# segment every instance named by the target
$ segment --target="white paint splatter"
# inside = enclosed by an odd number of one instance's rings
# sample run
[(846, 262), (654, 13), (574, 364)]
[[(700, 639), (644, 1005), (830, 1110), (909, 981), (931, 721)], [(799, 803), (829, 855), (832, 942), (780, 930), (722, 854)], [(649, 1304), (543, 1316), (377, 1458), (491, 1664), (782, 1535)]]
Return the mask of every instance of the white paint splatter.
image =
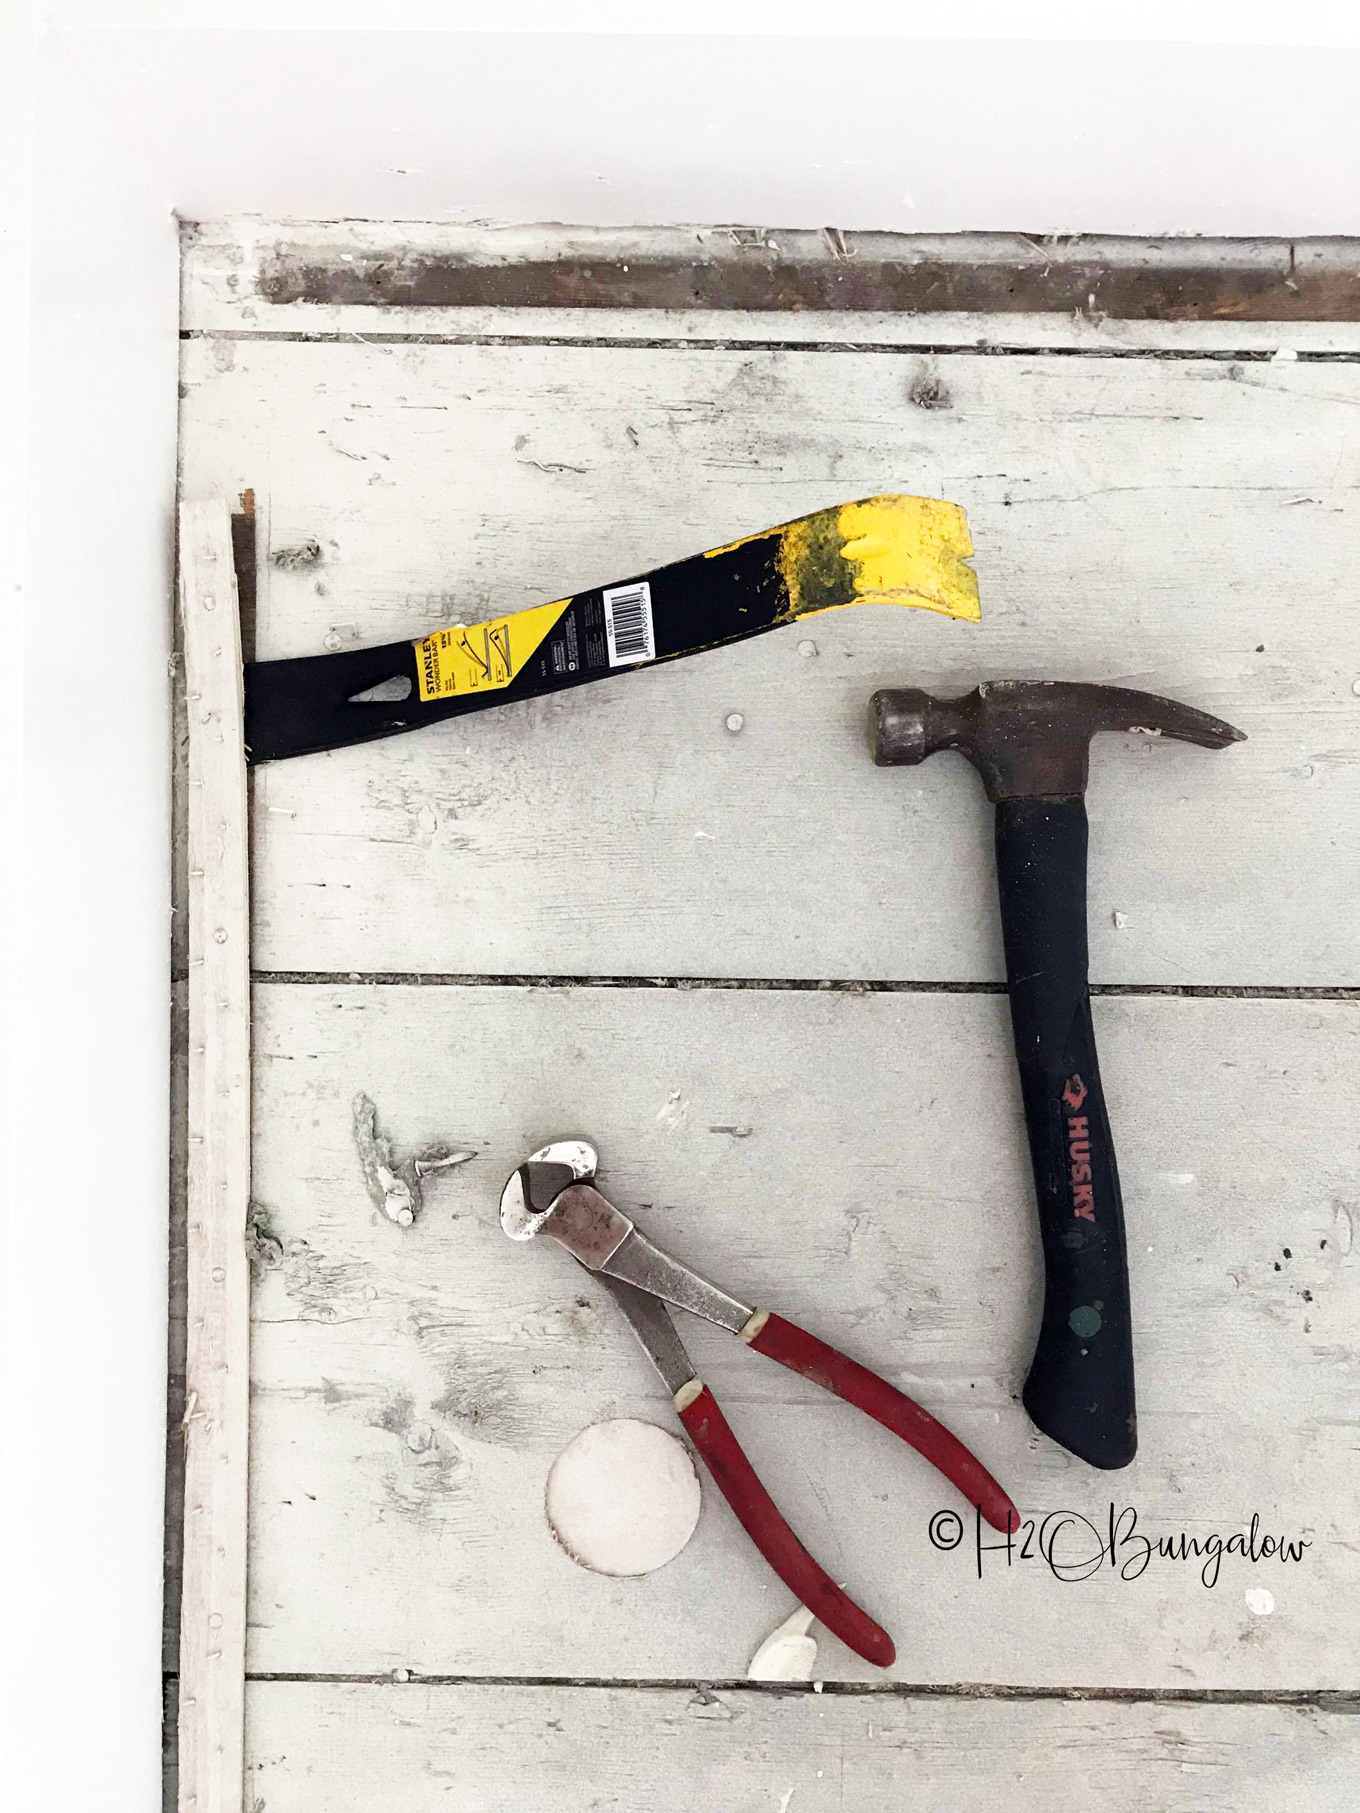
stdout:
[(757, 1647), (748, 1667), (747, 1678), (760, 1681), (806, 1681), (810, 1679), (817, 1654), (817, 1642), (808, 1634), (815, 1615), (805, 1607), (800, 1606)]
[(689, 1111), (689, 1101), (681, 1095), (679, 1089), (671, 1092), (666, 1101), (656, 1115), (656, 1121), (666, 1132), (675, 1132), (686, 1124)]
[(1245, 1594), (1245, 1602), (1249, 1611), (1258, 1616), (1270, 1615), (1275, 1610), (1275, 1600), (1270, 1591), (1264, 1588), (1249, 1588)]
[(412, 1193), (409, 1183), (379, 1162), (374, 1169), (382, 1191), (384, 1210), (390, 1219), (403, 1226), (411, 1226), (415, 1218)]
[(580, 1565), (596, 1573), (626, 1577), (650, 1573), (674, 1558), (693, 1535), (701, 1507), (701, 1490), (694, 1464), (684, 1446), (668, 1431), (636, 1419), (621, 1418), (590, 1425), (565, 1446), (549, 1470), (544, 1503), (549, 1524), (564, 1550)]

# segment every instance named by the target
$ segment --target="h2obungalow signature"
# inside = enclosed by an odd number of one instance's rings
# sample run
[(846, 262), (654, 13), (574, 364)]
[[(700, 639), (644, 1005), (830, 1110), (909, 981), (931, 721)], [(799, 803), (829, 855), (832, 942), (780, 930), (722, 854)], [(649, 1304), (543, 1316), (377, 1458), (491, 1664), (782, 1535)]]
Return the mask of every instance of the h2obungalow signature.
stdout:
[[(1209, 1589), (1217, 1584), (1224, 1558), (1238, 1558), (1253, 1564), (1265, 1559), (1298, 1564), (1313, 1541), (1303, 1535), (1288, 1537), (1262, 1532), (1260, 1515), (1254, 1512), (1246, 1526), (1228, 1533), (1213, 1531), (1150, 1536), (1140, 1530), (1137, 1509), (1110, 1504), (1102, 1526), (1081, 1513), (1063, 1510), (1025, 1519), (1016, 1530), (1001, 1538), (983, 1530), (982, 1518), (975, 1507), (973, 1545), (978, 1580), (984, 1579), (986, 1557), (1004, 1554), (1006, 1567), (1034, 1561), (1046, 1567), (1055, 1578), (1069, 1583), (1087, 1580), (1107, 1567), (1125, 1581), (1137, 1580), (1156, 1561), (1199, 1562), (1201, 1583)], [(948, 1552), (962, 1547), (966, 1521), (953, 1510), (935, 1512), (928, 1524), (928, 1536), (935, 1549)]]

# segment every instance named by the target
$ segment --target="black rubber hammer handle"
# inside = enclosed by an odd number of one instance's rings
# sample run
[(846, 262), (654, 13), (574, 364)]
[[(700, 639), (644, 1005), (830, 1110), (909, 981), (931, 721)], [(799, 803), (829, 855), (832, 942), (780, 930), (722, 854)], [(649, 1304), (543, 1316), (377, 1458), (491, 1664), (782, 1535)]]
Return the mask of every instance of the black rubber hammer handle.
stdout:
[(1022, 1399), (1041, 1431), (1095, 1467), (1120, 1468), (1133, 1460), (1137, 1443), (1133, 1342), (1122, 1198), (1097, 1059), (1088, 984), (1086, 791), (1090, 737), (1099, 731), (1120, 730), (1221, 748), (1243, 737), (1232, 726), (1178, 702), (1127, 689), (1074, 683), (990, 682), (960, 699), (940, 700), (917, 690), (879, 691), (871, 701), (871, 743), (876, 763), (914, 765), (940, 749), (957, 749), (977, 768), (996, 810), (997, 877), (1014, 1039), (1033, 1167), (1045, 1278), (1041, 1329)]
[(1086, 899), (1087, 817), (1083, 798), (1003, 799), (996, 807), (997, 876), (1014, 1040), (1033, 1167), (1045, 1277), (1044, 1305), (1038, 1343), (1022, 1396), (1028, 1414), (1043, 1432), (1097, 1468), (1127, 1466), (1136, 1451), (1134, 1363), (1123, 1210), (1112, 1138), (1100, 1079), (1089, 998)]

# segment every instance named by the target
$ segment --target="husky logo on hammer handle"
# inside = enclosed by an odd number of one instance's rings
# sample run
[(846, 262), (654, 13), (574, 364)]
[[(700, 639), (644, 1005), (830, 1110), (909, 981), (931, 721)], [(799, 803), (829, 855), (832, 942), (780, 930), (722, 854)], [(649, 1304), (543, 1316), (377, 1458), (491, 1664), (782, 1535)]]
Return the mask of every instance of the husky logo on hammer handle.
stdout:
[(1067, 1080), (1062, 1093), (1062, 1099), (1074, 1112), (1080, 1108), (1085, 1100), (1088, 1092), (1079, 1075), (1074, 1075)]
[(1088, 1092), (1079, 1075), (1074, 1075), (1065, 1083), (1061, 1100), (1073, 1111), (1066, 1121), (1074, 1218), (1095, 1222), (1094, 1196), (1090, 1158), (1089, 1118), (1076, 1113), (1086, 1099)]
[(957, 749), (978, 769), (996, 812), (997, 874), (1014, 1038), (1030, 1145), (1045, 1267), (1045, 1299), (1039, 1339), (1024, 1390), (1025, 1406), (1038, 1428), (1094, 1466), (1113, 1469), (1130, 1463), (1137, 1447), (1131, 1316), (1122, 1205), (1113, 1146), (1100, 1080), (1089, 999), (1086, 908), (1087, 821), (1084, 801), (1091, 736), (1116, 730), (1183, 740), (1217, 750), (1243, 738), (1231, 725), (1174, 701), (1122, 688), (1070, 683), (991, 682), (960, 699), (939, 700), (919, 691), (883, 691), (873, 696), (871, 723), (874, 759), (882, 765), (919, 763), (939, 749)]

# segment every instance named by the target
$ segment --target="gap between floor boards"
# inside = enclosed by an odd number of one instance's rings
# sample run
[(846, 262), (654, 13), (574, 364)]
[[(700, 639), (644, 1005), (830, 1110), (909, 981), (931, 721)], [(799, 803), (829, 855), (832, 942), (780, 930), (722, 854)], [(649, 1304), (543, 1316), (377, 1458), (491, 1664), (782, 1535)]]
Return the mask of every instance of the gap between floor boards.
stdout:
[(688, 1690), (698, 1693), (746, 1693), (777, 1696), (795, 1694), (853, 1698), (868, 1697), (1127, 1703), (1314, 1706), (1329, 1711), (1360, 1714), (1360, 1692), (1314, 1689), (1073, 1688), (977, 1683), (924, 1684), (897, 1682), (761, 1682), (744, 1678), (667, 1678), (440, 1675), (400, 1670), (375, 1673), (248, 1672), (246, 1679), (250, 1684), (288, 1684), (527, 1688), (654, 1692)]
[[(342, 344), (581, 348), (609, 350), (674, 350), (719, 352), (818, 353), (865, 353), (939, 357), (954, 355), (1038, 358), (1042, 357), (1270, 363), (1278, 354), (1272, 349), (1033, 346), (988, 343), (776, 340), (748, 338), (738, 332), (716, 338), (575, 336), (556, 334), (441, 334), (428, 332), (263, 330), (208, 328), (180, 330), (180, 339), (309, 344)], [(1360, 350), (1291, 349), (1290, 363), (1360, 363)]]
[[(900, 980), (559, 975), (330, 971), (255, 970), (250, 979), (257, 986), (497, 987), (557, 989), (580, 988), (632, 990), (812, 992), (858, 994), (1006, 995), (1006, 983)], [(1171, 997), (1256, 1000), (1349, 1001), (1360, 999), (1360, 986), (1209, 985), (1132, 983), (1090, 985), (1093, 997)]]

